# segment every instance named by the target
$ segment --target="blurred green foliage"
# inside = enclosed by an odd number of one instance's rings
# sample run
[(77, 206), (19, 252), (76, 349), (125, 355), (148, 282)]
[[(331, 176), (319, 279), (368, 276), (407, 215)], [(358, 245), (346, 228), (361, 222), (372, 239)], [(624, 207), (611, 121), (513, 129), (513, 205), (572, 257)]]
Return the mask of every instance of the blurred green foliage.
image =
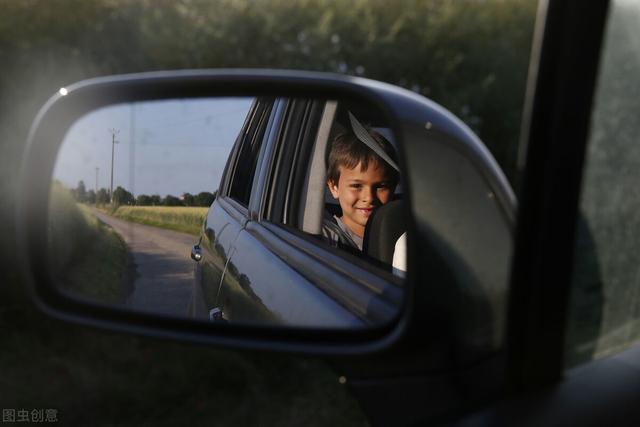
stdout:
[(435, 0), (431, 1), (401, 0), (391, 2), (384, 0), (223, 0), (214, 2), (199, 0), (94, 0), (15, 1), (1, 0), (0, 5), (0, 62), (4, 64), (0, 85), (1, 112), (17, 112), (21, 126), (28, 125), (38, 106), (59, 87), (80, 79), (98, 75), (165, 69), (220, 67), (263, 67), (319, 70), (365, 76), (411, 89), (439, 102), (461, 118), (479, 134), (511, 178), (515, 176), (515, 157), (536, 3), (531, 0)]

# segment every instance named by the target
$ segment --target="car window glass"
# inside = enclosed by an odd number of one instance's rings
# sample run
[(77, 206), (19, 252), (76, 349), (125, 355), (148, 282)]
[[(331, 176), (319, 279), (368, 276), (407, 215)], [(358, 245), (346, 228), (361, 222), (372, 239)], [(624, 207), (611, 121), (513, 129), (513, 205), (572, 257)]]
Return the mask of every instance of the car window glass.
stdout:
[(250, 121), (244, 135), (237, 155), (229, 194), (231, 198), (237, 201), (244, 206), (248, 206), (253, 180), (255, 174), (259, 152), (265, 133), (272, 107), (274, 101), (268, 100), (263, 100), (258, 103), (257, 108)]
[(637, 189), (640, 178), (640, 146), (637, 139), (640, 134), (640, 41), (636, 31), (640, 23), (640, 1), (616, 0), (611, 3), (608, 27), (605, 34), (590, 135), (586, 155), (586, 162), (576, 234), (573, 283), (570, 300), (566, 350), (566, 365), (571, 366), (618, 352), (638, 342), (640, 338), (640, 222), (640, 194)]

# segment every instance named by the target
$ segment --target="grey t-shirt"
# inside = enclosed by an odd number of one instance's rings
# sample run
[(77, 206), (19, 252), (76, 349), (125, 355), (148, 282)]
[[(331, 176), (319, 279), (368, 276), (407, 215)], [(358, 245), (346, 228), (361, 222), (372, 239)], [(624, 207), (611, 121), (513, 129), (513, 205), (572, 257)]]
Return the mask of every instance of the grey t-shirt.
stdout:
[(339, 217), (334, 215), (332, 218), (325, 218), (323, 222), (322, 231), (322, 235), (334, 246), (339, 246), (340, 244), (356, 248), (361, 251), (363, 244), (363, 238), (357, 235), (350, 230)]

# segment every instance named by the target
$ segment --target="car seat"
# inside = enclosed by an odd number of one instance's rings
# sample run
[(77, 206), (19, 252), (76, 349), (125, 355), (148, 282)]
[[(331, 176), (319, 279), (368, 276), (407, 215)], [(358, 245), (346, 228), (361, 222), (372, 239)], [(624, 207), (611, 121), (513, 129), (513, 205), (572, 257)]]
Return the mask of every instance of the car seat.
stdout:
[(395, 200), (376, 208), (368, 220), (365, 229), (363, 243), (363, 250), (364, 254), (389, 266), (392, 265), (395, 245), (400, 236), (407, 231), (402, 205), (403, 200)]

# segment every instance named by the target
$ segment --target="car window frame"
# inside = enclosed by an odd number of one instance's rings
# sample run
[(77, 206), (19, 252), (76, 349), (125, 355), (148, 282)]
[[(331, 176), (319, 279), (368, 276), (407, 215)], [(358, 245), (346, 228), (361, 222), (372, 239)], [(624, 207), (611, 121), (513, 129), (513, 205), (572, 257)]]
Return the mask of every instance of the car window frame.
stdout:
[[(260, 155), (268, 133), (272, 118), (272, 113), (275, 102), (274, 98), (258, 98), (249, 115), (248, 120), (242, 130), (231, 157), (231, 162), (225, 178), (225, 191), (224, 196), (237, 204), (245, 214), (248, 214), (254, 185), (255, 179), (259, 172), (260, 162)], [(243, 152), (247, 144), (254, 144), (257, 139), (261, 139), (257, 153), (253, 153), (255, 156), (255, 167), (251, 172), (250, 182), (246, 183), (249, 192), (247, 196), (246, 205), (232, 194), (239, 175), (239, 166)], [(261, 129), (264, 125), (264, 133), (261, 133)]]
[[(401, 296), (404, 288), (404, 279), (369, 261), (341, 249), (332, 247), (319, 236), (311, 235), (300, 230), (295, 225), (284, 223), (286, 219), (299, 218), (298, 213), (292, 210), (301, 208), (291, 196), (291, 192), (298, 191), (302, 182), (301, 175), (306, 168), (292, 164), (297, 161), (307, 165), (313, 154), (313, 147), (302, 147), (301, 141), (315, 139), (327, 100), (295, 98), (277, 100), (272, 112), (273, 120), (265, 136), (268, 140), (263, 146), (257, 180), (253, 184), (264, 187), (254, 193), (249, 214), (251, 218), (244, 228), (260, 241), (267, 249), (281, 258), (288, 260), (288, 264), (319, 289), (335, 296), (342, 289), (343, 295), (338, 295), (339, 299), (360, 291), (353, 289), (357, 287), (381, 296), (382, 310), (396, 309), (393, 320), (400, 316), (402, 307), (405, 302)], [(341, 278), (335, 283), (326, 283), (314, 271), (314, 267), (295, 261), (292, 251), (305, 257), (311, 256), (318, 264), (319, 268), (329, 268)], [(282, 206), (276, 207), (277, 202)]]
[[(311, 104), (322, 101), (302, 98), (291, 98), (286, 100), (286, 106), (277, 134), (274, 135), (275, 139), (273, 147), (271, 161), (268, 167), (267, 177), (266, 181), (268, 189), (265, 195), (260, 218), (274, 222), (288, 224), (290, 220), (291, 190), (292, 181), (295, 179), (292, 174), (292, 164), (295, 160), (300, 149), (298, 142), (301, 130), (308, 121), (313, 107)], [(283, 181), (287, 185), (282, 185)]]
[[(514, 394), (558, 383), (563, 377), (568, 304), (572, 281), (575, 238), (584, 159), (590, 124), (597, 73), (601, 57), (601, 48), (609, 4), (609, 0), (597, 0), (586, 6), (577, 0), (539, 2), (521, 132), (519, 165), (523, 170), (520, 188), (515, 242), (509, 291), (507, 334), (507, 387)], [(575, 70), (581, 70), (578, 77)]]
[(251, 194), (249, 205), (249, 215), (251, 219), (259, 221), (264, 217), (264, 213), (267, 208), (271, 186), (270, 183), (274, 161), (278, 146), (277, 142), (282, 128), (285, 121), (287, 108), (289, 101), (284, 98), (276, 98), (273, 104), (257, 162), (256, 174), (252, 185)]

